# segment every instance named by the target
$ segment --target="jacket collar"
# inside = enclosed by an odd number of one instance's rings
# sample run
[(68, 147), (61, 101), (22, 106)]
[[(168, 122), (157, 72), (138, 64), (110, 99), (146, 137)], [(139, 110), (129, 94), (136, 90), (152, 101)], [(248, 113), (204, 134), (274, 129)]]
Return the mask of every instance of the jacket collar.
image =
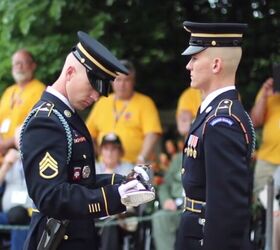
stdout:
[(54, 105), (54, 109), (57, 109), (71, 125), (71, 126), (77, 130), (82, 134), (86, 136), (87, 140), (91, 141), (91, 137), (89, 132), (84, 122), (77, 113), (78, 112), (73, 112), (67, 105), (56, 96), (50, 93), (45, 91), (42, 96), (41, 100), (45, 102), (49, 102), (53, 104)]
[(221, 100), (222, 101), (224, 99), (237, 100), (238, 98), (238, 94), (237, 90), (233, 89), (235, 90), (231, 90), (224, 92), (216, 97), (216, 98), (209, 103), (202, 113), (201, 114), (198, 110), (197, 115), (197, 116), (193, 122), (190, 129), (189, 134), (190, 134), (197, 128), (198, 128), (205, 119), (210, 112), (217, 107)]
[(218, 89), (209, 94), (202, 102), (200, 108), (200, 112), (202, 113), (207, 107), (215, 98), (221, 94), (230, 90), (234, 90), (235, 88), (235, 86), (233, 85), (231, 86), (229, 86)]

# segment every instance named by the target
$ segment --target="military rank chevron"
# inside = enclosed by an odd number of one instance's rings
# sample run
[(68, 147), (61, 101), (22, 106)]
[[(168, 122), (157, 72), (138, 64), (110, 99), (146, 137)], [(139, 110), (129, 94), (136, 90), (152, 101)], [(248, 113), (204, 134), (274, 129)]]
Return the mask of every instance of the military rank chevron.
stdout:
[(47, 152), (46, 153), (43, 159), (40, 161), (39, 166), (39, 172), (41, 177), (45, 179), (51, 179), (58, 175), (58, 165), (56, 160)]

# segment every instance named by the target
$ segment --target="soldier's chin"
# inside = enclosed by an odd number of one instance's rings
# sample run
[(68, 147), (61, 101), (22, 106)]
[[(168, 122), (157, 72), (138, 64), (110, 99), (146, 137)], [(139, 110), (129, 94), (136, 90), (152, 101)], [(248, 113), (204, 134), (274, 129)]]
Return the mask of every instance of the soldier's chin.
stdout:
[(83, 101), (81, 102), (80, 102), (75, 105), (72, 104), (74, 109), (79, 111), (83, 111), (84, 110), (88, 107), (90, 106), (87, 102)]

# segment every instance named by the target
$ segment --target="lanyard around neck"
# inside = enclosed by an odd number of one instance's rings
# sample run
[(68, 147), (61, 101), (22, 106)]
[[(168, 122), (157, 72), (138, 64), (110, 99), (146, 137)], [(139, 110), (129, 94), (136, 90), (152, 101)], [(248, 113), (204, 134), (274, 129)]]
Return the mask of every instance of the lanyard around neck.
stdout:
[(117, 110), (116, 99), (114, 99), (113, 106), (113, 112), (115, 120), (115, 125), (116, 125), (124, 113), (127, 108), (127, 107), (129, 103), (129, 101), (124, 101), (124, 104), (122, 108), (119, 112)]
[(23, 91), (23, 87), (22, 89), (18, 90), (20, 91), (14, 90), (11, 96), (10, 103), (10, 108), (13, 109), (17, 104), (21, 104), (22, 101), (21, 96)]

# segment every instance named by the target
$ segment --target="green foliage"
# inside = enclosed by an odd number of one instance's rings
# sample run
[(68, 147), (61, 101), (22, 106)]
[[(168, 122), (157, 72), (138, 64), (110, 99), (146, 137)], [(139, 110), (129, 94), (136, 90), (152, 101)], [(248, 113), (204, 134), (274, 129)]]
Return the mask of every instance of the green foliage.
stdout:
[(62, 0), (53, 0), (50, 6), (49, 13), (50, 17), (54, 19), (55, 21), (59, 21), (61, 17), (62, 13), (62, 9), (65, 5), (66, 7), (66, 1)]
[(138, 81), (137, 88), (153, 97), (160, 108), (175, 108), (179, 94), (188, 84), (189, 79), (185, 68), (188, 58), (179, 56), (187, 45), (188, 35), (182, 27), (182, 22), (186, 20), (201, 21), (231, 21), (246, 22), (250, 25), (247, 34), (245, 34), (244, 53), (237, 80), (245, 106), (249, 109), (253, 102), (256, 93), (264, 79), (271, 75), (271, 63), (280, 60), (280, 38), (279, 19), (280, 2), (276, 0), (267, 1), (257, 0), (248, 1), (238, 0), (233, 1), (213, 0), (197, 0), (193, 1), (171, 0), (162, 1), (158, 0), (94, 0), (43, 0), (39, 1), (31, 0), (0, 0), (0, 52), (1, 56), (0, 67), (0, 93), (7, 85), (12, 83), (10, 59), (12, 54), (18, 49), (23, 47), (29, 49), (34, 55), (38, 63), (37, 77), (46, 83), (52, 83), (58, 75), (66, 55), (77, 42), (76, 31), (81, 30), (86, 31), (103, 43), (119, 57), (131, 59), (136, 64)]

